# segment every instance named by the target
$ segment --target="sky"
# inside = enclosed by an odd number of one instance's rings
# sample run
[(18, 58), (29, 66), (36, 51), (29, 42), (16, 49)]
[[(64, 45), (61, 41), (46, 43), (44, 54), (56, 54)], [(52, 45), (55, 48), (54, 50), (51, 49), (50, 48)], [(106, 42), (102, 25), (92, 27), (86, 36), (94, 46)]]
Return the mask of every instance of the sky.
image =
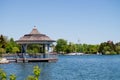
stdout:
[(115, 43), (120, 41), (120, 0), (0, 0), (0, 34), (2, 34), (11, 38), (11, 37), (17, 40), (25, 34), (26, 34), (30, 33), (32, 29), (36, 26), (40, 33), (48, 35), (50, 38), (56, 40), (62, 38), (68, 41), (69, 42), (79, 43), (94, 44), (100, 44), (101, 42), (105, 42), (109, 40), (111, 40)]

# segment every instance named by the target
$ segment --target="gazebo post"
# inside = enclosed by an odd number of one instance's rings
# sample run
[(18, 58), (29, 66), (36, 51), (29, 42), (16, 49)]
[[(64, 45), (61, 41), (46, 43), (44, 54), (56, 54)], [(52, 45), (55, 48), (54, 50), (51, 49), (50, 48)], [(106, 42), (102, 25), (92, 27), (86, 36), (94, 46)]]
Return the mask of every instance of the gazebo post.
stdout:
[(27, 44), (22, 44), (21, 47), (22, 57), (25, 58), (25, 56), (27, 48)]
[(43, 44), (43, 58), (46, 58), (46, 53), (45, 48), (45, 44)]
[(47, 44), (47, 49), (49, 54), (50, 47), (50, 44)]
[(49, 44), (43, 44), (43, 58), (46, 58), (47, 54), (48, 52), (49, 54)]
[(48, 51), (48, 46), (49, 45), (45, 44), (45, 52), (47, 55)]

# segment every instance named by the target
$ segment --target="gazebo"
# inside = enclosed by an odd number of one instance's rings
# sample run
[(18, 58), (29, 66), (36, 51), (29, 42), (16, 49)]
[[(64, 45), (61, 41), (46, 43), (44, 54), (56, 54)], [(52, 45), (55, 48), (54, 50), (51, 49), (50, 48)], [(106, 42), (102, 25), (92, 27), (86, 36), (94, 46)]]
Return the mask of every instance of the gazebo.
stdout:
[(21, 46), (21, 53), (23, 54), (23, 58), (24, 58), (26, 53), (27, 47), (29, 44), (38, 44), (42, 45), (43, 57), (44, 58), (46, 58), (45, 54), (46, 56), (47, 52), (48, 54), (50, 50), (50, 45), (54, 43), (52, 42), (55, 42), (55, 40), (53, 40), (49, 37), (46, 35), (39, 32), (35, 26), (34, 26), (33, 30), (28, 34), (26, 34), (20, 38), (20, 39), (16, 41), (18, 45), (19, 43)]

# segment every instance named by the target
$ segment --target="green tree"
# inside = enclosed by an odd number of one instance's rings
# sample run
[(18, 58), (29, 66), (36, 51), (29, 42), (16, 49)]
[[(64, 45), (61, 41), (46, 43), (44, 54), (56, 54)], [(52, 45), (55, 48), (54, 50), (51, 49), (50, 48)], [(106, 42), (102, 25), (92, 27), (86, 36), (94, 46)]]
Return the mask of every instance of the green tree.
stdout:
[(40, 51), (40, 49), (41, 45), (37, 44), (30, 44), (29, 46), (28, 44), (27, 51), (29, 53), (30, 53), (34, 54), (43, 52), (44, 51)]
[(17, 45), (13, 38), (10, 38), (10, 43), (13, 47), (17, 46)]
[(16, 53), (20, 51), (18, 47), (12, 47), (12, 53)]
[(5, 48), (7, 43), (6, 38), (2, 35), (0, 35), (0, 48)]
[(106, 41), (108, 42), (101, 43), (99, 48), (99, 52), (103, 54), (116, 54), (116, 47), (114, 43), (112, 42), (114, 41)]
[(67, 44), (66, 52), (69, 53), (76, 52), (77, 50), (76, 44), (75, 44), (71, 42), (69, 42), (68, 46)]
[(120, 54), (120, 42), (119, 42), (115, 44), (116, 50), (117, 53)]
[(11, 42), (7, 42), (6, 49), (6, 53), (12, 53), (12, 46), (13, 48), (12, 44), (9, 43)]
[(56, 48), (55, 46), (57, 52), (60, 53), (65, 53), (67, 48), (67, 41), (63, 39), (58, 39), (57, 42)]
[(11, 39), (7, 41), (7, 44), (5, 50), (6, 48), (6, 53), (15, 53), (20, 52), (20, 46), (15, 42), (13, 38), (9, 38)]
[(0, 57), (2, 57), (2, 54), (6, 52), (4, 48), (0, 48)]
[(87, 53), (96, 54), (98, 51), (98, 45), (87, 45)]
[(83, 53), (88, 53), (87, 47), (88, 48), (87, 44), (84, 44), (82, 45), (83, 49)]

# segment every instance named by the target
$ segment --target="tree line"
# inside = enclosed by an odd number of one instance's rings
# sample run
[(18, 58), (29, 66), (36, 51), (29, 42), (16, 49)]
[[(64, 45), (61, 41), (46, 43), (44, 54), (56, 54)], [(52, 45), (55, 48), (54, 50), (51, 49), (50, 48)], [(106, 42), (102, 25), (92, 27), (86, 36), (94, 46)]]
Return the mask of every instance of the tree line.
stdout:
[(77, 44), (70, 42), (68, 44), (67, 40), (62, 39), (58, 39), (56, 43), (57, 43), (54, 50), (58, 53), (64, 54), (77, 52), (78, 53), (93, 54), (98, 54), (96, 53), (105, 54), (120, 54), (120, 42), (116, 43), (113, 43), (113, 41), (102, 42), (102, 43), (94, 45), (92, 44)]
[[(53, 48), (53, 51), (61, 54), (76, 53), (74, 52), (80, 53), (91, 54), (95, 54), (99, 53), (104, 54), (120, 54), (120, 42), (114, 43), (112, 42), (114, 41), (101, 42), (103, 43), (97, 44), (83, 44), (79, 43), (78, 45), (78, 43), (68, 42), (67, 40), (63, 39), (59, 39), (56, 41), (56, 45), (52, 45), (51, 47)], [(20, 53), (21, 51), (21, 49), (20, 45), (19, 45), (15, 42), (13, 38), (8, 39), (6, 36), (0, 35), (0, 53)], [(27, 49), (27, 53), (32, 53), (32, 54), (36, 53), (40, 53), (43, 51), (40, 51), (40, 49), (41, 45), (37, 44), (31, 44), (33, 45), (28, 45)]]
[(20, 52), (20, 46), (17, 44), (16, 43), (13, 38), (8, 39), (6, 36), (0, 35), (0, 53), (15, 53)]

